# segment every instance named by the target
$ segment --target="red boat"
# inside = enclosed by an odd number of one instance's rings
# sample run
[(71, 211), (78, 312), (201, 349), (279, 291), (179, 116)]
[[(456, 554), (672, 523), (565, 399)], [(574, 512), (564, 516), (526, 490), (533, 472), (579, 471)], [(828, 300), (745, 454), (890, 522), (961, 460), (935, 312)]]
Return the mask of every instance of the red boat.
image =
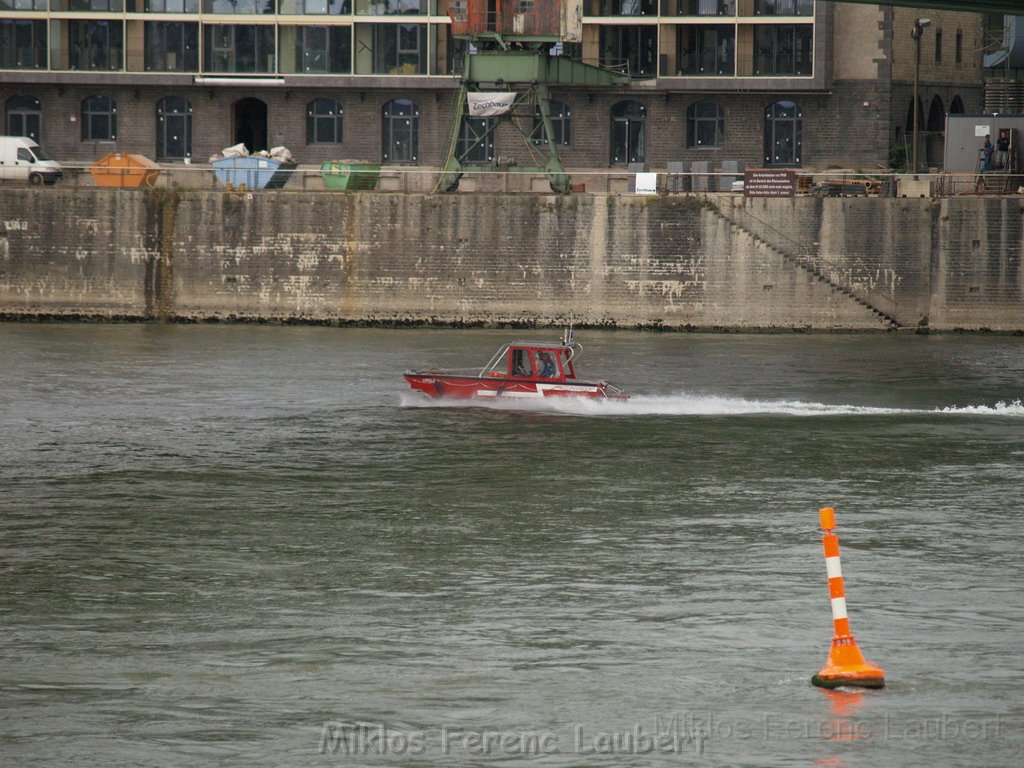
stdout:
[(577, 379), (574, 362), (583, 348), (572, 340), (571, 330), (567, 330), (560, 343), (514, 341), (503, 346), (482, 369), (469, 371), (406, 371), (404, 378), (412, 388), (432, 398), (475, 399), (533, 399), (551, 397), (605, 398), (623, 400), (628, 398), (622, 391), (606, 382)]

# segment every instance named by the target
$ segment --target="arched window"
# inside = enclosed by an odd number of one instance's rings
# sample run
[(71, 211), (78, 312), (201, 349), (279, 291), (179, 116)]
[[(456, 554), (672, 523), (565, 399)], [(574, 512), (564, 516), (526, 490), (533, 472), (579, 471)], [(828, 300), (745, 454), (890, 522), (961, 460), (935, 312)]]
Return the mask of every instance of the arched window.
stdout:
[(932, 100), (930, 105), (926, 127), (927, 132), (942, 133), (945, 131), (945, 112), (942, 100), (939, 95), (935, 95)]
[(157, 128), (156, 155), (158, 161), (183, 160), (192, 156), (192, 104), (185, 99), (171, 96), (161, 99), (157, 104)]
[(715, 102), (707, 101), (701, 101), (690, 105), (687, 110), (687, 148), (706, 148), (721, 147), (724, 143), (725, 112), (723, 107)]
[(307, 106), (307, 144), (342, 144), (343, 128), (343, 112), (341, 104), (334, 99), (322, 98), (310, 102)]
[(382, 154), (384, 163), (418, 163), (418, 124), (419, 112), (415, 102), (405, 99), (395, 99), (385, 104), (382, 110)]
[(7, 121), (6, 134), (10, 136), (21, 136), (29, 138), (41, 144), (41, 105), (39, 99), (30, 95), (23, 94), (11, 97), (6, 101), (6, 109)]
[(81, 107), (81, 128), (83, 141), (116, 141), (117, 126), (116, 121), (116, 101), (108, 96), (96, 95), (83, 100)]
[(765, 112), (764, 143), (765, 147), (765, 166), (797, 166), (801, 164), (802, 152), (802, 111), (796, 103), (789, 101), (779, 101), (768, 106)]
[[(549, 109), (556, 146), (569, 146), (571, 135), (570, 111), (567, 104), (561, 101), (552, 99), (549, 103)], [(532, 137), (534, 144), (545, 145), (547, 142), (544, 132), (539, 105), (535, 109)]]
[(966, 111), (962, 100), (959, 95), (955, 95), (951, 103), (949, 111), (950, 114), (962, 114)]
[(619, 165), (644, 162), (646, 139), (646, 107), (641, 103), (629, 100), (616, 103), (611, 109), (611, 165)]

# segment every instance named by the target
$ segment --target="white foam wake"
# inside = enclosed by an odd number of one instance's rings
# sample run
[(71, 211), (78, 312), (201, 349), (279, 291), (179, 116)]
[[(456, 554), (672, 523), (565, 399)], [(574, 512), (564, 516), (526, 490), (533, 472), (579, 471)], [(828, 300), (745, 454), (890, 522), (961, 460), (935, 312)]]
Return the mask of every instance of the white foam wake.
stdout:
[(573, 398), (549, 398), (542, 400), (503, 399), (499, 398), (483, 400), (430, 399), (414, 393), (403, 393), (401, 403), (403, 407), (442, 407), (455, 408), (478, 407), (496, 410), (538, 412), (582, 416), (641, 416), (656, 415), (679, 416), (731, 416), (776, 415), (805, 417), (945, 414), (1014, 417), (1024, 417), (1024, 403), (1020, 400), (999, 402), (992, 406), (981, 405), (953, 406), (931, 409), (893, 408), (822, 403), (791, 400), (760, 400), (710, 395), (687, 394), (635, 396), (626, 401)]

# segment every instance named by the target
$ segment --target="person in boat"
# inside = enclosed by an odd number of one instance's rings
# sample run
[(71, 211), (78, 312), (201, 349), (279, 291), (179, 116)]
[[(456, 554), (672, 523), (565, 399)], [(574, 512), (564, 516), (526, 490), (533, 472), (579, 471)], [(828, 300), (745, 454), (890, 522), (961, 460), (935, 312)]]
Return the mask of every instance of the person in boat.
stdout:
[(539, 374), (540, 378), (554, 378), (556, 375), (556, 367), (551, 353), (542, 351), (538, 353), (539, 358), (542, 364), (541, 370)]

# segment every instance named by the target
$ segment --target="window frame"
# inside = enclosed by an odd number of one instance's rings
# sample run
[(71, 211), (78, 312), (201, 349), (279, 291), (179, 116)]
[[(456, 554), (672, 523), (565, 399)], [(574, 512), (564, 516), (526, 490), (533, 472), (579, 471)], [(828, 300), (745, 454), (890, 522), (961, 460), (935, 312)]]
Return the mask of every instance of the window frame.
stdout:
[[(343, 106), (338, 100), (327, 97), (320, 97), (307, 103), (306, 138), (307, 145), (337, 145), (343, 143), (343, 117), (344, 111)], [(330, 132), (331, 136), (330, 140), (320, 137), (321, 125), (331, 124)], [(338, 109), (336, 113), (326, 113), (318, 112), (317, 109), (329, 104)]]
[[(199, 39), (200, 31), (198, 22), (181, 20), (163, 20), (159, 21), (145, 21), (143, 30), (144, 66), (147, 72), (181, 72), (198, 71), (199, 61)], [(177, 65), (173, 68), (166, 66), (167, 56), (173, 53), (178, 60)], [(164, 65), (158, 66), (161, 59)]]
[[(812, 77), (814, 73), (814, 25), (809, 23), (795, 24), (762, 24), (754, 26), (754, 77)], [(770, 71), (758, 71), (758, 65), (769, 60), (761, 55), (765, 49), (770, 53)], [(761, 36), (771, 34), (770, 46), (762, 47)], [(806, 72), (800, 72), (802, 64), (806, 64)], [(806, 54), (801, 56), (803, 45), (806, 45)], [(788, 41), (782, 37), (786, 34), (790, 35)]]
[[(192, 125), (193, 107), (191, 101), (183, 97), (171, 95), (161, 98), (156, 105), (157, 126), (156, 158), (157, 162), (168, 162), (192, 158)], [(166, 152), (167, 146), (166, 134), (171, 120), (178, 121), (180, 118), (183, 134), (182, 144), (185, 151), (183, 156), (172, 155)], [(168, 111), (165, 106), (183, 106), (182, 111)], [(161, 149), (165, 150), (162, 154)]]
[[(124, 71), (124, 22), (120, 19), (100, 19), (76, 18), (69, 20), (67, 29), (68, 67), (70, 71)], [(105, 63), (94, 65), (101, 58), (105, 59)], [(92, 45), (97, 42), (101, 44)]]
[[(725, 144), (725, 109), (721, 104), (709, 99), (704, 99), (690, 104), (687, 108), (687, 136), (686, 145), (687, 149), (704, 150), (715, 150), (723, 148)], [(702, 144), (699, 140), (701, 129), (709, 124), (713, 126), (714, 136), (714, 142)], [(706, 105), (714, 106), (716, 112), (714, 116), (697, 114), (698, 109)]]
[[(609, 161), (611, 166), (627, 166), (632, 163), (646, 163), (647, 130), (647, 108), (645, 104), (634, 99), (624, 99), (613, 104), (609, 112), (611, 126), (609, 146)], [(620, 160), (616, 154), (617, 139), (623, 142), (618, 148), (624, 151), (625, 157)], [(639, 114), (629, 114), (631, 110), (635, 111), (633, 104), (639, 107)], [(620, 130), (625, 130), (623, 135), (616, 137)], [(638, 125), (639, 129), (635, 135), (634, 130)], [(630, 156), (636, 150), (636, 156)], [(622, 114), (615, 114), (618, 110)]]
[[(549, 99), (549, 110), (555, 141), (556, 147), (566, 147), (571, 145), (571, 110), (567, 102), (557, 99)], [(539, 105), (535, 107), (533, 129), (531, 133), (531, 141), (538, 146), (547, 146), (547, 140), (544, 134), (542, 118)], [(557, 104), (559, 111), (555, 112)]]
[[(766, 107), (764, 117), (764, 153), (765, 167), (801, 167), (803, 154), (802, 141), (802, 109), (798, 102), (782, 99), (771, 103)], [(792, 137), (791, 158), (775, 160), (773, 156), (778, 146), (778, 129), (784, 125), (792, 125)], [(792, 109), (796, 113), (791, 116), (775, 114), (778, 107), (787, 110)]]
[[(12, 136), (21, 136), (32, 139), (38, 144), (42, 145), (42, 111), (40, 99), (31, 94), (22, 93), (9, 97), (4, 104), (6, 117), (5, 122), (6, 134)], [(16, 128), (14, 124), (15, 117), (20, 122), (20, 126)], [(34, 122), (35, 135), (31, 132)]]
[[(47, 21), (38, 19), (0, 18), (0, 69), (31, 70), (45, 69), (47, 65), (47, 48), (49, 40)], [(19, 59), (19, 53), (27, 51), (31, 63), (24, 63), (24, 59)], [(29, 46), (18, 45), (28, 37)]]
[(494, 119), (484, 117), (470, 117), (467, 112), (463, 117), (460, 126), (460, 132), (457, 144), (456, 156), (460, 162), (468, 164), (487, 164), (493, 161), (495, 155), (494, 130)]
[[(117, 108), (115, 98), (102, 94), (95, 94), (82, 100), (80, 107), (81, 121), (81, 142), (115, 142), (117, 137)], [(105, 120), (107, 130), (103, 132), (97, 130), (97, 125), (101, 120)]]
[[(388, 100), (381, 108), (382, 122), (382, 162), (389, 165), (408, 164), (419, 164), (419, 108), (414, 100), (403, 98)], [(408, 107), (408, 112), (393, 111), (395, 106)], [(394, 147), (408, 147), (407, 151), (396, 153)], [(397, 139), (405, 139), (401, 143)]]

